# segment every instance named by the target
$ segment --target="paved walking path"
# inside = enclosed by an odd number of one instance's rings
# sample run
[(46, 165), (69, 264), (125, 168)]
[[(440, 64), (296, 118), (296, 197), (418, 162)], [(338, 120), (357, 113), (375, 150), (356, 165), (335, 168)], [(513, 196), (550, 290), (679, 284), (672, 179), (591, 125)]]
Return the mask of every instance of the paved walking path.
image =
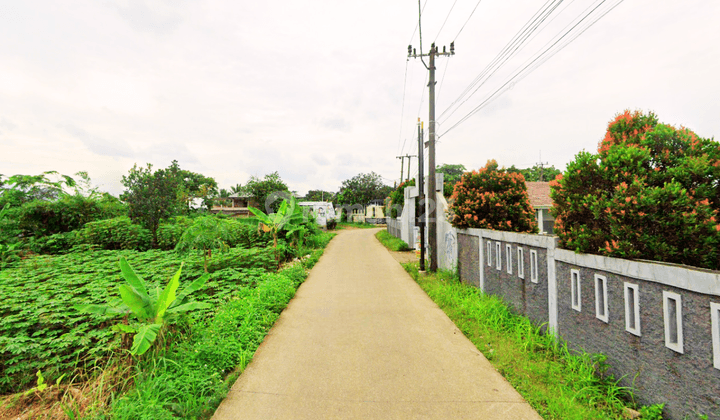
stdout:
[(321, 258), (257, 351), (252, 361), (214, 415), (213, 420), (252, 419), (541, 419), (538, 415), (489, 363), (486, 359), (409, 276), (374, 236), (377, 229), (343, 230), (331, 242)]

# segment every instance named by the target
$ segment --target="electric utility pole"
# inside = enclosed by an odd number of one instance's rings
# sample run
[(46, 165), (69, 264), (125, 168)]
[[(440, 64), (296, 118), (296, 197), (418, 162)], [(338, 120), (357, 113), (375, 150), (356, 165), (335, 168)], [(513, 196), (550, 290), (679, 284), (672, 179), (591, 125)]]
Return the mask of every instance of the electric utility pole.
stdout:
[(542, 161), (541, 154), (541, 150), (540, 153), (540, 162), (535, 165), (539, 165), (540, 169), (540, 172), (539, 181), (542, 182), (544, 181), (543, 174), (544, 176), (544, 165), (548, 165), (549, 163), (547, 162), (543, 163)]
[(396, 156), (396, 158), (401, 159), (401, 173), (400, 182), (402, 185), (403, 179), (403, 168), (404, 158), (408, 158), (408, 165), (407, 176), (406, 180), (409, 180), (410, 176), (411, 160), (413, 157), (417, 158), (417, 156), (415, 155), (409, 155), (407, 154), (403, 156)]
[[(426, 219), (425, 206), (424, 181), (424, 163), (423, 154), (425, 153), (420, 152), (418, 158), (418, 186), (419, 196), (418, 205), (421, 206), (420, 213), (421, 215), (418, 221), (420, 240), (420, 265), (419, 270), (424, 273), (425, 269), (425, 217)], [(418, 117), (418, 150), (423, 151), (423, 124)]]
[(454, 47), (454, 42), (451, 42), (449, 52), (445, 51), (447, 47), (443, 46), (443, 51), (439, 52), (438, 48), (433, 43), (428, 54), (422, 54), (422, 52), (418, 55), (411, 45), (408, 46), (408, 57), (429, 57), (429, 64), (428, 68), (429, 72), (429, 142), (428, 164), (429, 168), (428, 181), (428, 193), (430, 196), (428, 222), (428, 240), (430, 255), (430, 271), (433, 272), (437, 271), (438, 264), (437, 247), (437, 199), (436, 188), (435, 147), (436, 133), (435, 110), (435, 56), (449, 56), (455, 54)]

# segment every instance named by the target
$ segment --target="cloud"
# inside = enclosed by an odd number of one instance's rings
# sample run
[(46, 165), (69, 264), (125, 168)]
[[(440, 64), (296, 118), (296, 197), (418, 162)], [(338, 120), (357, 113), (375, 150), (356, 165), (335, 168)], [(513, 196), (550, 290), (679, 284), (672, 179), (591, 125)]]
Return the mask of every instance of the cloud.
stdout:
[(108, 140), (97, 136), (92, 135), (83, 129), (71, 124), (60, 125), (64, 130), (80, 141), (92, 152), (102, 156), (119, 157), (126, 157), (130, 158), (134, 156), (134, 152), (132, 148), (128, 143), (121, 139)]
[(116, 9), (119, 15), (135, 29), (147, 32), (152, 32), (158, 34), (166, 34), (175, 30), (182, 21), (176, 12), (162, 2), (154, 1), (150, 7), (145, 1), (131, 1), (125, 6), (116, 5)]
[(8, 131), (12, 131), (15, 130), (18, 126), (7, 119), (6, 118), (2, 118), (1, 120), (0, 118), (0, 128), (4, 128), (8, 130)]
[(332, 118), (327, 118), (321, 121), (320, 125), (324, 128), (335, 130), (343, 132), (347, 132), (351, 130), (352, 126), (349, 122), (342, 118), (338, 117)]
[(317, 154), (314, 154), (312, 157), (313, 161), (317, 164), (321, 166), (326, 166), (330, 164), (330, 162), (325, 156)]
[(167, 142), (163, 143), (154, 143), (143, 149), (138, 151), (137, 156), (143, 158), (149, 162), (159, 162), (160, 167), (167, 167), (173, 160), (177, 160), (181, 168), (188, 164), (197, 164), (199, 161), (195, 154), (183, 143), (177, 142)]

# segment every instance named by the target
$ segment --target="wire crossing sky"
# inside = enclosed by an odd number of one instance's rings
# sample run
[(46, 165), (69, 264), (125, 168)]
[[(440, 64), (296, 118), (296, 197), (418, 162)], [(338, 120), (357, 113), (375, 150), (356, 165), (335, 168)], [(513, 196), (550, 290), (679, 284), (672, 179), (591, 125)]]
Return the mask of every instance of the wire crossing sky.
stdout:
[[(325, 0), (262, 2), (140, 0), (64, 1), (0, 2), (0, 175), (37, 174), (51, 169), (69, 175), (86, 170), (101, 190), (117, 194), (123, 190), (119, 180), (135, 163), (166, 167), (176, 158), (184, 169), (215, 177), (223, 188), (278, 170), (291, 189), (303, 193), (310, 189), (337, 190), (343, 180), (374, 170), (390, 182), (399, 178), (399, 154), (417, 155), (417, 117), (428, 123), (427, 70), (418, 59), (407, 60), (408, 43), (420, 52), (417, 1), (391, 2), (375, 0), (354, 3)], [(707, 1), (631, 0), (546, 0), (421, 0), (424, 54), (434, 40), (441, 49), (454, 41), (456, 54), (437, 62), (438, 163), (463, 164), (469, 169), (481, 168), (489, 158), (502, 165), (531, 166), (539, 157), (561, 169), (582, 149), (594, 151), (610, 119), (625, 108), (655, 111), (662, 122), (689, 127), (705, 138), (719, 134), (720, 50), (720, 3)], [(415, 158), (410, 173), (418, 172)]]

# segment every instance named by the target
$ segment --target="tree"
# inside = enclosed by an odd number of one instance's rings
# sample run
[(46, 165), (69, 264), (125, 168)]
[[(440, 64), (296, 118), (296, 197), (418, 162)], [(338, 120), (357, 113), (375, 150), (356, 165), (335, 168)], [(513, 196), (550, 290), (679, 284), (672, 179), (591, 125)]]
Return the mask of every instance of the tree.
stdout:
[(525, 169), (521, 169), (517, 168), (514, 165), (509, 168), (507, 168), (507, 172), (512, 173), (518, 173), (522, 174), (527, 182), (550, 181), (554, 179), (558, 175), (562, 173), (561, 171), (557, 169), (552, 165), (547, 167), (543, 167), (536, 165), (530, 168)]
[(382, 177), (378, 174), (372, 172), (368, 174), (362, 173), (348, 180), (343, 181), (341, 188), (336, 198), (339, 203), (347, 205), (360, 205), (364, 206), (373, 200), (383, 200), (390, 195), (394, 188), (383, 184)]
[[(75, 187), (76, 181), (71, 177), (66, 175), (62, 175), (55, 171), (47, 171), (37, 175), (14, 175), (3, 181), (0, 175), (0, 208), (6, 204), (16, 207), (20, 206), (25, 203), (35, 200), (51, 201), (56, 199), (67, 192), (63, 191), (65, 187)], [(51, 180), (47, 175), (54, 175), (60, 179), (56, 181)]]
[(167, 169), (168, 175), (177, 177), (178, 189), (178, 198), (184, 202), (186, 211), (190, 211), (190, 206), (192, 202), (199, 199), (207, 210), (211, 209), (214, 197), (217, 193), (217, 183), (213, 178), (189, 171), (180, 169), (178, 162), (174, 159), (171, 164)]
[(305, 197), (305, 201), (321, 201), (332, 202), (334, 198), (335, 194), (331, 192), (320, 190), (309, 190)]
[(176, 251), (186, 254), (195, 249), (201, 250), (204, 258), (204, 272), (208, 272), (207, 265), (208, 259), (212, 257), (212, 250), (217, 249), (221, 252), (229, 248), (225, 240), (229, 233), (228, 221), (220, 219), (214, 216), (200, 217), (195, 219), (193, 224), (186, 228), (175, 248)]
[(449, 197), (452, 195), (455, 184), (460, 180), (463, 173), (467, 171), (463, 164), (443, 164), (436, 167), (436, 173), (442, 173), (444, 176), (444, 181), (443, 194), (445, 197)]
[(477, 171), (464, 173), (456, 185), (452, 196), (454, 200), (450, 208), (453, 214), (451, 225), (460, 228), (480, 228), (519, 232), (531, 232), (536, 233), (538, 229), (533, 210), (530, 204), (524, 179), (522, 175), (517, 173), (509, 173), (503, 169), (499, 169), (496, 160), (489, 160), (484, 168)]
[(290, 197), (290, 193), (288, 187), (282, 179), (277, 171), (266, 175), (263, 180), (253, 175), (245, 185), (245, 190), (266, 213), (271, 213), (278, 210), (280, 205), (281, 200)]
[(659, 123), (655, 114), (626, 110), (609, 123), (605, 136), (598, 146), (598, 153), (580, 152), (568, 166), (566, 171), (551, 183), (551, 195), (555, 204), (551, 211), (555, 217), (555, 233), (559, 236), (560, 246), (580, 252), (593, 253), (624, 258), (638, 258), (697, 266), (716, 270), (720, 268), (720, 143), (699, 137), (690, 130)]
[(286, 225), (290, 224), (292, 219), (296, 214), (296, 203), (294, 198), (290, 198), (290, 201), (284, 199), (276, 212), (267, 214), (260, 210), (250, 206), (248, 208), (257, 218), (261, 222), (265, 229), (271, 233), (273, 237), (273, 243), (278, 269), (280, 262), (277, 248), (278, 246), (278, 234)]
[(245, 193), (245, 190), (243, 186), (239, 183), (229, 189), (232, 194), (241, 194)]
[(177, 161), (173, 161), (168, 168), (153, 171), (151, 163), (144, 168), (134, 165), (127, 176), (123, 176), (122, 182), (126, 189), (121, 195), (121, 199), (127, 203), (129, 216), (135, 221), (140, 223), (152, 232), (152, 246), (155, 247), (157, 243), (157, 231), (160, 221), (176, 215), (187, 214), (190, 210), (191, 201), (198, 198), (203, 200), (203, 204), (209, 208), (212, 204), (212, 196), (217, 185), (214, 179), (188, 171), (180, 169)]

